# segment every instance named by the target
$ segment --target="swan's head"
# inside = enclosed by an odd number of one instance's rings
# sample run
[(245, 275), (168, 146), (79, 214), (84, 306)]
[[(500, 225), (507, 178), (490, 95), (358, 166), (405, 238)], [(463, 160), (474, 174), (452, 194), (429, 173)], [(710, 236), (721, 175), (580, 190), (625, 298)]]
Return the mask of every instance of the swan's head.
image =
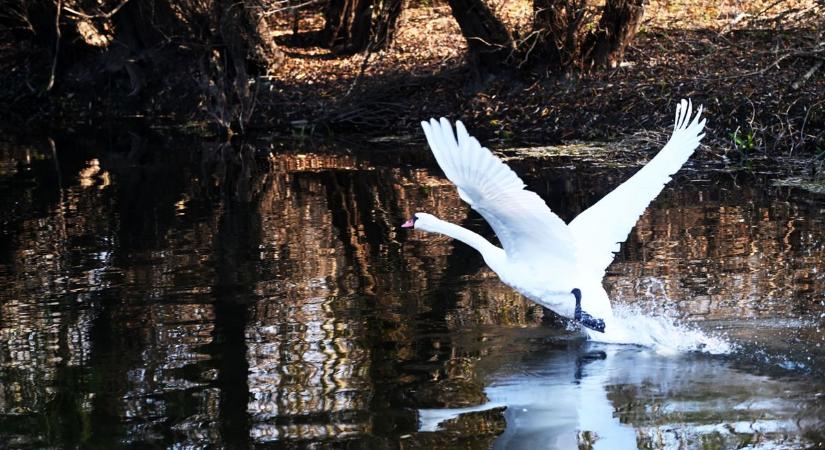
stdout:
[(408, 228), (419, 229), (425, 231), (431, 231), (433, 230), (432, 226), (436, 224), (439, 220), (434, 216), (430, 214), (417, 212), (413, 215), (414, 216), (400, 226), (403, 228)]

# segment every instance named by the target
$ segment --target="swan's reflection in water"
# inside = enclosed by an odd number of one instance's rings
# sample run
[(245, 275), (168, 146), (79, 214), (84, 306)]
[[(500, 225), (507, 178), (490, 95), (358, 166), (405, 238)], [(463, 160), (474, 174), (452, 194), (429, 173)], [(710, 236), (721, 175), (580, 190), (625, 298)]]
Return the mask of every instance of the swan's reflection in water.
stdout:
[(575, 342), (560, 348), (534, 351), (519, 363), (517, 371), (502, 370), (488, 375), (489, 384), (485, 391), (490, 402), (475, 407), (456, 409), (419, 409), (419, 431), (437, 433), (462, 416), (466, 418), (483, 411), (497, 411), (505, 417), (506, 428), (494, 443), (494, 448), (532, 449), (540, 442), (545, 449), (599, 449), (706, 448), (740, 448), (743, 444), (763, 442), (765, 448), (795, 448), (804, 446), (804, 442), (795, 437), (816, 425), (800, 412), (800, 404), (817, 396), (817, 389), (792, 379), (778, 379), (742, 372), (732, 367), (730, 361), (705, 355), (661, 355), (644, 348)]

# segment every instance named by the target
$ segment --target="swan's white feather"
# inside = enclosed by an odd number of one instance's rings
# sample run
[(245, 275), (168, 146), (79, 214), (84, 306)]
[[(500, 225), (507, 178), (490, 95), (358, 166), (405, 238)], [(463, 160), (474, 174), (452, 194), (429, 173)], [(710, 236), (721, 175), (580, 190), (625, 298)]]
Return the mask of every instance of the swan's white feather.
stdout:
[(692, 104), (684, 99), (677, 107), (673, 133), (668, 142), (658, 154), (633, 176), (579, 215), (569, 224), (569, 228), (577, 244), (581, 259), (586, 263), (588, 270), (596, 273), (603, 272), (612, 262), (621, 242), (625, 241), (628, 235), (649, 204), (662, 190), (664, 186), (694, 152), (703, 136), (702, 131), (706, 122), (701, 118), (702, 106), (692, 118)]
[(693, 117), (690, 102), (682, 100), (677, 109), (673, 135), (659, 154), (629, 179), (567, 225), (549, 209), (543, 200), (535, 193), (524, 189), (524, 183), (512, 170), (468, 133), (461, 122), (456, 122), (455, 134), (448, 120), (421, 122), (428, 142), (439, 165), (447, 177), (457, 186), (460, 197), (483, 216), (492, 227), (504, 248), (503, 252), (475, 233), (426, 214), (418, 214), (420, 229), (446, 234), (474, 246), (503, 281), (531, 299), (563, 316), (572, 317), (574, 312), (574, 300), (570, 292), (574, 287), (582, 290), (582, 309), (606, 322), (606, 333), (587, 330), (589, 336), (607, 342), (635, 342), (630, 329), (615, 321), (608, 296), (602, 284), (605, 269), (612, 261), (619, 242), (623, 242), (644, 210), (696, 149), (701, 139), (705, 120), (700, 118), (702, 109)]
[(460, 121), (456, 121), (456, 134), (448, 121), (443, 118), (439, 122), (434, 119), (421, 123), (429, 144), (438, 163), (449, 180), (457, 186), (460, 197), (481, 214), (494, 230), (511, 263), (528, 264), (535, 269), (547, 269), (574, 262), (575, 255), (572, 237), (565, 223), (549, 209), (543, 200), (535, 193), (524, 189), (525, 184), (511, 169), (468, 133)]

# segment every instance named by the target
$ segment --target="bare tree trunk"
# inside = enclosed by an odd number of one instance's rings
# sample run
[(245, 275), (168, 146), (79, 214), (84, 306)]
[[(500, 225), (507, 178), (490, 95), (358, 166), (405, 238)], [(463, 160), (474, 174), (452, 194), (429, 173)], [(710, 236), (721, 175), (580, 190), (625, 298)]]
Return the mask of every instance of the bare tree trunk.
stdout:
[(354, 53), (365, 50), (369, 44), (370, 38), (373, 0), (357, 0), (354, 10), (354, 14), (352, 20), (352, 27), (350, 31), (348, 45), (345, 45), (342, 50), (343, 53)]
[(109, 46), (104, 56), (104, 68), (107, 73), (114, 74), (124, 72), (128, 75), (130, 84), (130, 96), (138, 95), (146, 84), (144, 69), (152, 63), (150, 54), (165, 38), (160, 30), (174, 28), (174, 12), (165, 2), (155, 1), (148, 1), (144, 3), (129, 1), (111, 18), (115, 32), (113, 36), (113, 45)]
[(324, 45), (332, 48), (340, 38), (341, 30), (347, 28), (346, 20), (349, 16), (347, 8), (351, 5), (351, 1), (347, 0), (330, 0), (327, 4), (324, 10), (324, 16), (325, 20), (324, 27), (321, 34), (321, 39)]
[[(325, 11), (325, 24), (322, 36), (323, 42), (337, 53), (342, 54), (350, 54), (365, 51), (368, 47), (374, 50), (385, 48), (391, 42), (397, 21), (402, 9), (402, 0), (385, 0), (378, 2), (371, 0), (330, 0)], [(379, 9), (378, 14), (373, 14), (374, 9)]]
[(621, 62), (627, 47), (634, 38), (642, 19), (644, 11), (644, 0), (607, 0), (596, 31), (588, 37), (586, 60), (589, 64), (595, 67), (617, 67)]
[(580, 54), (582, 35), (581, 29), (587, 18), (586, 0), (534, 0), (533, 6), (534, 14), (534, 28), (538, 42), (529, 44), (539, 48), (528, 48), (528, 51), (532, 50), (543, 59), (545, 64), (552, 67), (567, 67), (575, 64)]
[(228, 132), (238, 131), (243, 132), (245, 124), (249, 122), (254, 111), (257, 92), (251, 83), (252, 75), (277, 68), (281, 56), (279, 50), (272, 45), (273, 40), (267, 36), (262, 36), (263, 32), (256, 17), (243, 4), (233, 0), (214, 0), (212, 16), (217, 20), (217, 33), (211, 40), (215, 50), (203, 55), (207, 63), (203, 72), (203, 88), (207, 96), (207, 111)]
[(504, 24), (496, 17), (483, 0), (448, 0), (452, 13), (459, 25), (464, 36), (468, 43), (470, 58), (479, 78), (483, 78), (500, 70), (511, 55), (514, 49), (514, 45), (510, 34)]
[(383, 0), (381, 12), (376, 20), (373, 43), (372, 45), (374, 50), (385, 49), (391, 43), (395, 33), (397, 22), (402, 10), (402, 0)]
[(587, 0), (534, 0), (534, 30), (537, 42), (529, 42), (525, 57), (541, 59), (543, 63), (551, 67), (567, 69), (576, 67), (582, 69), (609, 67), (615, 67), (621, 62), (626, 48), (633, 39), (641, 21), (644, 11), (644, 0), (606, 0), (603, 10), (598, 22), (592, 31), (587, 31), (588, 25), (593, 23), (594, 15), (587, 5)]
[(328, 3), (325, 13), (325, 25), (323, 33), (323, 42), (337, 53), (345, 54), (354, 53), (364, 50), (369, 42), (372, 4), (372, 0), (332, 0)]

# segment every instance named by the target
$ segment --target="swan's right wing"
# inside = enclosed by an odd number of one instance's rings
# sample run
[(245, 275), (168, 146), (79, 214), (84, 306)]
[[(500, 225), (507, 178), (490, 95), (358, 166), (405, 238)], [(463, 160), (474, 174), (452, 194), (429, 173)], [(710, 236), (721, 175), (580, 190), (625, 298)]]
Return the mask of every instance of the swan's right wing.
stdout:
[(504, 249), (508, 259), (546, 267), (563, 267), (575, 258), (575, 251), (568, 227), (546, 204), (536, 193), (524, 189), (525, 184), (511, 169), (468, 133), (460, 121), (456, 121), (456, 135), (448, 121), (443, 118), (439, 121), (432, 119), (428, 122), (421, 122), (429, 144), (439, 165), (449, 180), (457, 186), (460, 197), (483, 216), (494, 230)]
[(575, 239), (583, 261), (587, 261), (589, 266), (606, 270), (619, 250), (619, 243), (624, 241), (648, 205), (661, 191), (673, 174), (677, 172), (697, 148), (702, 137), (705, 120), (700, 118), (702, 110), (701, 105), (696, 115), (692, 117), (692, 104), (684, 99), (677, 107), (673, 134), (663, 149), (649, 162), (629, 179), (578, 216), (568, 225)]

